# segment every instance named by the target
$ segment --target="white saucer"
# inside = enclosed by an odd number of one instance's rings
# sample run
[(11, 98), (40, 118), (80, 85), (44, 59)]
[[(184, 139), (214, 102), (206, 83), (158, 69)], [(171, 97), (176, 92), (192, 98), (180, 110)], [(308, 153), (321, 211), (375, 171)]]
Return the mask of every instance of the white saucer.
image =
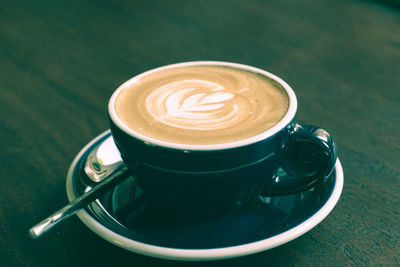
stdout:
[[(335, 167), (335, 172), (329, 183), (325, 183), (319, 188), (303, 193), (280, 197), (264, 198), (265, 209), (248, 213), (231, 214), (201, 222), (180, 223), (174, 226), (162, 227), (153, 221), (145, 226), (139, 224), (137, 228), (127, 224), (112, 215), (112, 209), (108, 207), (115, 202), (99, 199), (77, 214), (84, 224), (101, 237), (114, 244), (130, 251), (154, 257), (177, 260), (211, 260), (231, 258), (252, 254), (273, 248), (288, 242), (306, 233), (322, 221), (332, 210), (338, 201), (343, 187), (343, 172), (341, 164), (338, 158)], [(70, 201), (78, 197), (84, 190), (77, 185), (78, 176), (81, 175), (81, 164), (85, 159), (86, 154), (97, 143), (110, 136), (109, 129), (94, 139), (81, 150), (72, 163), (68, 171), (66, 184), (67, 194)], [(269, 225), (270, 219), (282, 225)], [(299, 201), (311, 207), (298, 205)], [(285, 213), (283, 217), (275, 217), (281, 213)], [(151, 216), (143, 218), (143, 220), (151, 220)], [(198, 236), (202, 236), (202, 240), (197, 240)], [(222, 231), (218, 231), (222, 228), (226, 231)]]

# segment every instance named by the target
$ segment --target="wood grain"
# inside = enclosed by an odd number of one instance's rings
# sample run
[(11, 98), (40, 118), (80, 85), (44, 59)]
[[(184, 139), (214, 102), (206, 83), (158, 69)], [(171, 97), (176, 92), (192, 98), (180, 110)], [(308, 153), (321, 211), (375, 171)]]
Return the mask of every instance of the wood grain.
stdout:
[[(131, 264), (135, 266), (305, 266), (400, 265), (400, 202), (399, 198), (400, 172), (400, 11), (394, 1), (298, 1), (241, 1), (237, 0), (201, 1), (122, 1), (63, 1), (0, 1), (0, 266), (102, 266)], [(345, 187), (339, 204), (322, 223), (305, 235), (283, 246), (258, 254), (236, 259), (204, 263), (185, 263), (160, 260), (138, 255), (113, 246), (90, 231), (75, 217), (37, 241), (27, 239), (26, 231), (34, 224), (66, 203), (65, 177), (69, 164), (82, 146), (107, 128), (106, 107), (108, 99), (117, 86), (132, 76), (154, 67), (177, 62), (208, 59), (244, 63), (265, 69), (283, 78), (295, 89), (299, 101), (298, 120), (330, 128), (336, 137), (345, 175)]]

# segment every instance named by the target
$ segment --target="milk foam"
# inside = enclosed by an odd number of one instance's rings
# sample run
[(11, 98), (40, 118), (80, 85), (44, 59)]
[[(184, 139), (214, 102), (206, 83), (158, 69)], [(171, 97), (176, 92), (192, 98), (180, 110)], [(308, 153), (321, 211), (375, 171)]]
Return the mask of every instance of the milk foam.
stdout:
[(182, 144), (212, 144), (236, 141), (259, 134), (269, 129), (282, 119), (288, 108), (288, 97), (285, 90), (277, 83), (262, 75), (231, 67), (204, 65), (174, 68), (160, 71), (142, 77), (127, 85), (118, 96), (115, 105), (116, 113), (124, 123), (131, 129), (151, 138)]
[(156, 120), (167, 125), (178, 128), (194, 130), (208, 130), (226, 128), (234, 125), (238, 123), (242, 117), (240, 113), (240, 101), (235, 101), (235, 94), (224, 88), (224, 85), (204, 80), (184, 80), (180, 81), (176, 81), (166, 84), (155, 90), (146, 98), (146, 109)]

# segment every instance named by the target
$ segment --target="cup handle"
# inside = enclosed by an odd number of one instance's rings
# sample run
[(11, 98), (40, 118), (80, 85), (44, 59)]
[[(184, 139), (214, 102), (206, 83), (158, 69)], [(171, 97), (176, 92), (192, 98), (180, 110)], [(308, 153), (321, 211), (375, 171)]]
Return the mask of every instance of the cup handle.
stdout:
[(267, 196), (275, 196), (291, 194), (307, 190), (313, 188), (326, 180), (332, 173), (334, 169), (337, 157), (337, 151), (335, 142), (331, 134), (326, 130), (315, 126), (293, 123), (288, 129), (288, 145), (282, 156), (278, 167), (275, 171), (273, 183), (262, 195)]

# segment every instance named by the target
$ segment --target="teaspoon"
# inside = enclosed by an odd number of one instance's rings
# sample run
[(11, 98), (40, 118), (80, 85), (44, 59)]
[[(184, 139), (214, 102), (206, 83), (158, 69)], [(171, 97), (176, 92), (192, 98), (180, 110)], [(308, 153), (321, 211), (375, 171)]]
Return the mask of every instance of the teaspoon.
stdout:
[(67, 205), (40, 222), (29, 230), (28, 234), (32, 239), (36, 239), (51, 229), (59, 223), (73, 215), (81, 209), (85, 207), (118, 183), (130, 176), (126, 166), (123, 162), (111, 136), (110, 136), (95, 147), (88, 155), (85, 163), (84, 170), (91, 183), (96, 184), (91, 189), (72, 201)]

